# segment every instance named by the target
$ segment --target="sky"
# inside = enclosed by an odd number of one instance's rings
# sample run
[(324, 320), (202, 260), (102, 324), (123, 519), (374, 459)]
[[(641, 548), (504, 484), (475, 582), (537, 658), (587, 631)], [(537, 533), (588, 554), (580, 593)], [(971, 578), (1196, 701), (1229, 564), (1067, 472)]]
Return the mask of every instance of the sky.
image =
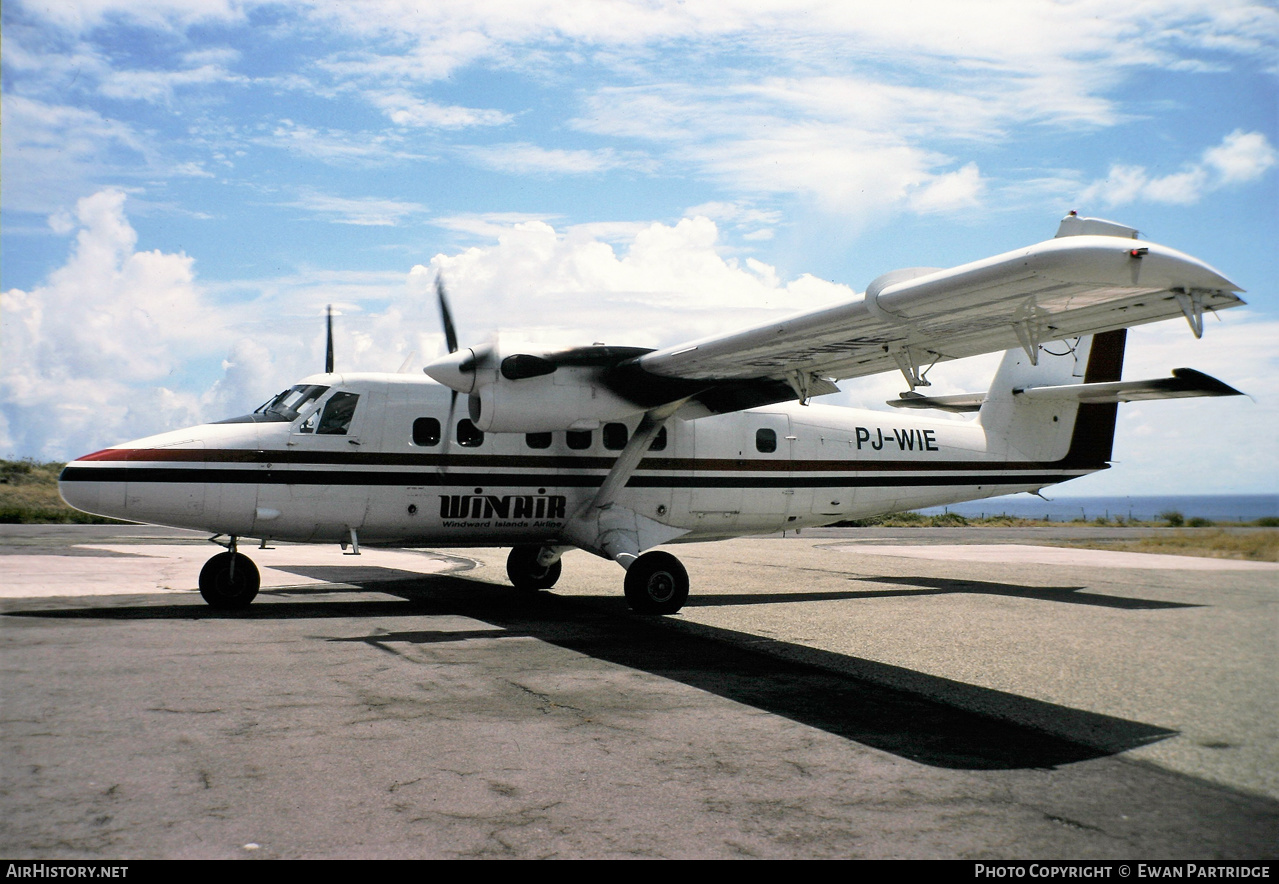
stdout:
[[(415, 371), (445, 350), (432, 295), (435, 275), (444, 272), (462, 343), (669, 345), (854, 297), (881, 273), (907, 266), (949, 267), (1049, 239), (1067, 210), (1113, 219), (1208, 262), (1247, 291), (1248, 306), (1209, 319), (1201, 341), (1180, 318), (1131, 332), (1125, 377), (1160, 377), (1184, 365), (1218, 376), (1252, 397), (1122, 405), (1113, 469), (1065, 486), (1073, 494), (1274, 493), (1279, 489), (1279, 10), (1246, 0), (988, 0), (978, 3), (768, 0), (456, 0), (273, 3), (244, 0), (5, 0), (0, 38), (0, 456), (69, 459), (113, 443), (246, 411), (323, 365), (323, 308), (336, 307), (338, 370)], [(984, 390), (997, 356), (936, 365), (932, 393)], [(898, 374), (844, 382), (830, 403), (880, 408), (906, 386)]]

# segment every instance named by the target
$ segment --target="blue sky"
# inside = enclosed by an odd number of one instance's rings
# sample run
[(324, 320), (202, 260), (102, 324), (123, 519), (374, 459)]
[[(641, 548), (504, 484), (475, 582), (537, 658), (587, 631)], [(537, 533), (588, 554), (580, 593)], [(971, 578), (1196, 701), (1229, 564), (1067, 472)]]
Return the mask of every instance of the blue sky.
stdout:
[[(1253, 394), (1253, 400), (1135, 404), (1122, 409), (1116, 469), (1068, 486), (1076, 493), (1275, 491), (1279, 486), (1279, 378), (1277, 92), (1279, 17), (1272, 4), (1207, 0), (937, 3), (667, 2), (454, 2), (264, 3), (229, 0), (94, 0), (30, 3), (3, 4), (0, 454), (52, 459), (75, 456), (117, 441), (243, 411), (322, 364), (323, 305), (339, 306), (338, 367), (380, 371), (425, 364), (442, 346), (429, 290), (435, 271), (446, 272), (464, 342), (497, 336), (546, 343), (668, 344), (854, 295), (881, 273), (904, 266), (950, 266), (1049, 238), (1068, 209), (1132, 224), (1148, 238), (1199, 256), (1247, 289), (1250, 307), (1228, 312), (1197, 342), (1180, 319), (1132, 335), (1127, 376), (1161, 376), (1181, 364), (1206, 370)], [(980, 359), (935, 368), (937, 392), (984, 388), (993, 362)], [(899, 376), (847, 382), (835, 403), (881, 405), (903, 386)]]

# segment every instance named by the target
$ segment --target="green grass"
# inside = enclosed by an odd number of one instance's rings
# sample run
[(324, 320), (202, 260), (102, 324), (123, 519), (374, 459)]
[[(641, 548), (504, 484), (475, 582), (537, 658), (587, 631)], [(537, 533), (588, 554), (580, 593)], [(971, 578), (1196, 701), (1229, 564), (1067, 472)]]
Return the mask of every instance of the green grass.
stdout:
[(1002, 515), (971, 519), (952, 513), (928, 516), (913, 512), (898, 513), (874, 518), (836, 523), (835, 527), (1059, 527), (1067, 526), (1090, 527), (1140, 527), (1177, 528), (1181, 530), (1144, 537), (1106, 540), (1045, 541), (1056, 546), (1225, 558), (1252, 561), (1279, 561), (1279, 530), (1279, 519), (1267, 517), (1248, 523), (1229, 523), (1226, 527), (1257, 529), (1227, 531), (1206, 519), (1194, 517), (1188, 519), (1178, 511), (1160, 513), (1158, 520), (1144, 521), (1101, 517), (1086, 521), (1082, 518), (1064, 522), (1017, 518)]
[(125, 524), (115, 520), (87, 514), (74, 509), (62, 501), (57, 489), (57, 478), (64, 464), (57, 462), (42, 463), (29, 459), (16, 461), (0, 460), (0, 524), (47, 524), (70, 523), (95, 524)]
[(1154, 520), (1127, 519), (1121, 516), (1109, 517), (1101, 516), (1091, 519), (1076, 518), (1068, 521), (1016, 517), (1004, 514), (970, 518), (954, 513), (927, 515), (909, 511), (857, 520), (848, 520), (835, 523), (830, 527), (1059, 527), (1067, 526), (1088, 527), (1180, 527), (1199, 528), (1223, 526), (1271, 528), (1279, 527), (1279, 518), (1265, 517), (1249, 522), (1218, 522), (1198, 517), (1187, 518), (1174, 511), (1162, 513)]
[(1235, 559), (1239, 560), (1275, 562), (1279, 560), (1279, 531), (1265, 527), (1254, 530), (1228, 532), (1221, 529), (1180, 530), (1152, 536), (1112, 541), (1079, 541), (1057, 544), (1084, 548)]

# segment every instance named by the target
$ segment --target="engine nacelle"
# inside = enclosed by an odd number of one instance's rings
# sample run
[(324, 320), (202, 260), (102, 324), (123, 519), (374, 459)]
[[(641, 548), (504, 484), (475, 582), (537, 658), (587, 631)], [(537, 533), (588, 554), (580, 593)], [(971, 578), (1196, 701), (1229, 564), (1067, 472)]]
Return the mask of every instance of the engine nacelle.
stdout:
[(573, 429), (594, 429), (604, 422), (623, 420), (643, 413), (644, 408), (614, 393), (598, 381), (598, 369), (560, 366), (554, 373), (511, 380), (499, 375), (470, 394), (468, 405), (470, 419), (483, 432), (543, 432)]

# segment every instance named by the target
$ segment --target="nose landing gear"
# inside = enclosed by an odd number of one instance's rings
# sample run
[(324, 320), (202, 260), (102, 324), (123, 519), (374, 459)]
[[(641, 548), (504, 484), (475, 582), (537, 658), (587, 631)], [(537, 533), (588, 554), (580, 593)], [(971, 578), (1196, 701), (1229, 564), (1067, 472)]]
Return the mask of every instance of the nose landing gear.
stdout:
[(562, 563), (558, 558), (548, 566), (539, 565), (538, 559), (543, 547), (536, 545), (522, 545), (514, 547), (508, 557), (506, 568), (508, 577), (515, 588), (529, 592), (536, 592), (553, 587), (562, 573)]
[(251, 559), (235, 550), (235, 538), (231, 538), (227, 551), (213, 556), (202, 568), (199, 578), (199, 588), (202, 596), (211, 607), (221, 610), (233, 610), (247, 608), (259, 592), (260, 585), (260, 573)]

